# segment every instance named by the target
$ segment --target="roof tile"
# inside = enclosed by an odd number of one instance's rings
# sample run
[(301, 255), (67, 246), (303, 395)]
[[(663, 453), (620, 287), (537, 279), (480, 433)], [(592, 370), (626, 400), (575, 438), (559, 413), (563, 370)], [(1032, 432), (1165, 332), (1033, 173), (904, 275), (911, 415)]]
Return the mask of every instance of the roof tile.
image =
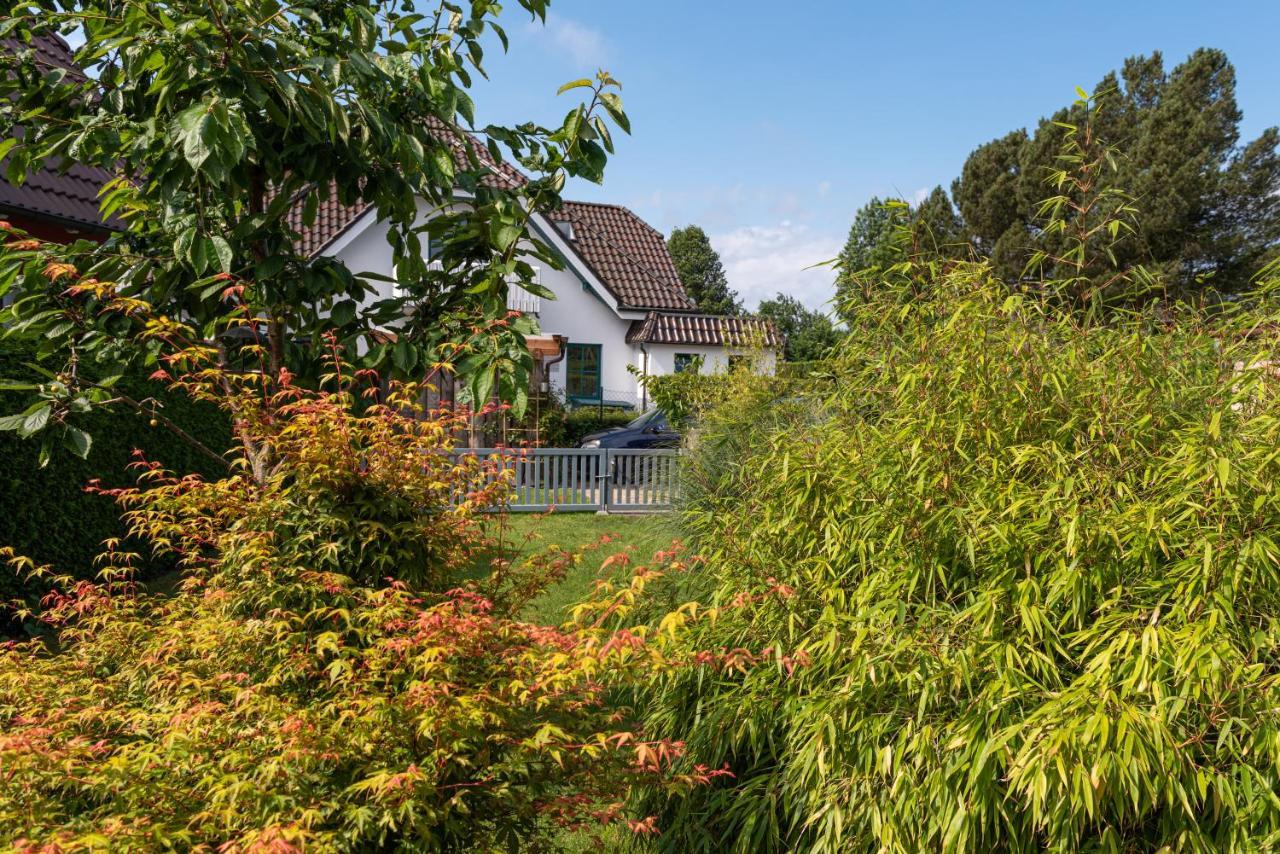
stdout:
[(695, 310), (697, 306), (684, 290), (662, 235), (630, 210), (620, 205), (566, 201), (560, 209), (549, 214), (554, 221), (571, 223), (572, 229), (571, 243), (581, 257), (625, 307), (646, 309)]
[(782, 338), (772, 321), (758, 317), (673, 313), (650, 311), (644, 320), (633, 321), (626, 339), (628, 343), (639, 343), (749, 347), (758, 346), (776, 349), (782, 347)]
[[(47, 159), (42, 170), (29, 174), (22, 186), (15, 186), (0, 176), (0, 207), (21, 211), (96, 228), (116, 230), (124, 228), (123, 221), (113, 216), (104, 221), (100, 213), (98, 197), (103, 186), (115, 176), (105, 169), (78, 163), (67, 164), (65, 170), (59, 159)], [(72, 51), (67, 43), (57, 35), (34, 38), (30, 45), (15, 38), (0, 39), (0, 50), (10, 54), (33, 47), (37, 63), (47, 69), (65, 69), (76, 79), (86, 79), (75, 65)]]
[[(290, 227), (301, 235), (298, 248), (308, 257), (317, 254), (353, 224), (372, 207), (372, 203), (362, 199), (349, 205), (339, 201), (335, 192), (330, 192), (329, 198), (320, 200), (315, 221), (311, 226), (303, 227), (301, 196), (288, 215)], [(468, 134), (451, 129), (438, 120), (430, 119), (429, 125), (435, 133), (449, 141), (457, 169), (468, 170), (472, 168), (468, 154), (469, 147), (481, 168), (489, 170), (484, 182), (503, 189), (515, 189), (527, 183), (527, 178), (511, 164), (494, 160), (487, 148)]]

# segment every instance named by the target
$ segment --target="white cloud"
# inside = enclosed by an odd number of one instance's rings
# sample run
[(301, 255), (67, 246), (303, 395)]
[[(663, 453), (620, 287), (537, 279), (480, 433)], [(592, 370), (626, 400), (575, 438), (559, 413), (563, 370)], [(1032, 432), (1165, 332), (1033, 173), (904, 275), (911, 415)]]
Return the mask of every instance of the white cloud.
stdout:
[(927, 187), (922, 187), (914, 192), (911, 197), (911, 204), (914, 206), (918, 205), (924, 201), (929, 195), (932, 189)]
[(548, 15), (544, 26), (533, 22), (530, 26), (532, 31), (541, 33), (549, 40), (552, 47), (568, 56), (574, 65), (584, 68), (597, 69), (606, 65), (610, 52), (608, 42), (601, 32), (569, 19), (553, 15)]
[(722, 259), (730, 286), (737, 290), (748, 310), (754, 310), (759, 301), (783, 292), (795, 297), (811, 308), (823, 308), (834, 295), (834, 271), (829, 267), (812, 267), (837, 256), (843, 241), (838, 235), (811, 232), (807, 226), (784, 220), (774, 226), (746, 226), (723, 233), (710, 235), (711, 242)]

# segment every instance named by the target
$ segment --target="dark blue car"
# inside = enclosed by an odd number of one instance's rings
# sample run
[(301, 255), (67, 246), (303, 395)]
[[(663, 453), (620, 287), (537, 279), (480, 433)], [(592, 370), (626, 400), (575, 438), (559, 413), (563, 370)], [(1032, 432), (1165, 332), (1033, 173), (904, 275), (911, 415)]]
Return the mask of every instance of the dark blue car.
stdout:
[(670, 425), (664, 413), (656, 408), (641, 415), (626, 425), (591, 434), (585, 437), (579, 447), (584, 448), (640, 449), (667, 448), (679, 448), (681, 437)]

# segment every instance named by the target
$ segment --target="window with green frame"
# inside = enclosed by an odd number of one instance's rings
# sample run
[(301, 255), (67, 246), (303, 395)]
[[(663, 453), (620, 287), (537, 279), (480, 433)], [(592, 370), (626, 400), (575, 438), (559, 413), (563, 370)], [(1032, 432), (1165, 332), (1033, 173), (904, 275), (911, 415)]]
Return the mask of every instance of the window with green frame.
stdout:
[(687, 372), (685, 371), (698, 372), (702, 363), (702, 358), (699, 354), (678, 352), (674, 354), (674, 369), (676, 373)]
[(572, 344), (567, 344), (566, 361), (566, 393), (569, 398), (583, 400), (598, 400), (601, 396), (601, 355), (602, 346), (598, 344)]

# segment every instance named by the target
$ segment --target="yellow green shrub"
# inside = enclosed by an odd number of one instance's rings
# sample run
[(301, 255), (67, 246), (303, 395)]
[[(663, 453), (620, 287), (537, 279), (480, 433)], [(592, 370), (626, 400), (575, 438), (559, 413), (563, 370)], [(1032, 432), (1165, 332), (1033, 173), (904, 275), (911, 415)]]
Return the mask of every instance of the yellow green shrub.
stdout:
[(743, 649), (762, 663), (742, 670), (678, 671), (659, 680), (648, 694), (651, 731), (687, 741), (686, 762), (728, 766), (736, 777), (679, 796), (651, 798), (670, 851), (1269, 850), (1280, 840), (1280, 545), (1280, 383), (1273, 360), (1280, 324), (1273, 283), (1247, 299), (1211, 310), (1159, 303), (1141, 312), (1086, 320), (1047, 295), (1011, 292), (980, 265), (955, 265), (912, 292), (885, 288), (851, 307), (851, 334), (829, 367), (834, 385), (810, 419), (774, 428), (758, 418), (722, 428), (757, 431), (736, 465), (725, 466), (686, 512), (707, 563), (698, 583), (707, 603), (724, 609), (717, 620), (697, 624), (686, 640), (692, 647)]

